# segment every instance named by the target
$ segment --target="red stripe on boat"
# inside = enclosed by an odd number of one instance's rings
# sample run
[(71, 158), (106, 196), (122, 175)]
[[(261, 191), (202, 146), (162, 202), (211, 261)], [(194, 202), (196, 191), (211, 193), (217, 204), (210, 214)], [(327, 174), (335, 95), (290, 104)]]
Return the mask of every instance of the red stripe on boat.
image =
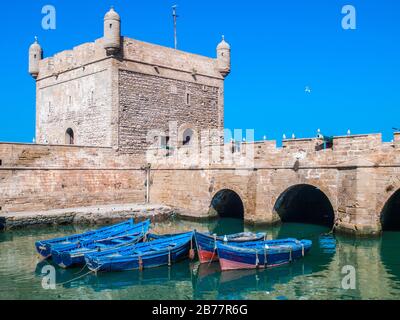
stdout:
[(238, 262), (233, 261), (224, 259), (220, 259), (221, 270), (224, 271), (230, 270), (245, 269), (255, 269), (258, 267), (255, 265)]
[(199, 250), (199, 259), (201, 264), (204, 264), (212, 262), (216, 262), (219, 260), (216, 252), (214, 253), (209, 251), (203, 250)]
[(273, 268), (278, 267), (289, 264), (291, 262), (287, 261), (289, 262), (284, 262), (276, 264), (271, 265), (267, 265), (267, 268)]

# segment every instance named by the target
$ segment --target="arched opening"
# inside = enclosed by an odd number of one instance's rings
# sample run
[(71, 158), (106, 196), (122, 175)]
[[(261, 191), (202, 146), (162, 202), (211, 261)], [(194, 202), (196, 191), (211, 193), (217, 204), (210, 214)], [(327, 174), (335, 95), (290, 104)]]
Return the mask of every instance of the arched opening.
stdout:
[(212, 200), (210, 209), (217, 213), (220, 218), (232, 218), (244, 220), (244, 206), (242, 201), (240, 197), (237, 193), (229, 189), (225, 189), (220, 191), (216, 194)]
[(74, 131), (70, 128), (68, 129), (67, 130), (65, 136), (65, 141), (66, 145), (73, 145), (75, 144), (74, 137)]
[(286, 190), (278, 199), (273, 210), (280, 216), (282, 222), (292, 222), (313, 224), (322, 225), (330, 227), (333, 227), (334, 223), (334, 217), (335, 217), (333, 208), (328, 198), (320, 189), (315, 187), (315, 186), (303, 184), (294, 186)]
[(385, 231), (399, 231), (400, 229), (400, 190), (396, 191), (398, 192), (395, 192), (385, 205), (381, 214), (381, 222), (382, 230)]
[(183, 146), (186, 146), (191, 144), (193, 139), (193, 135), (194, 133), (192, 129), (186, 129), (183, 134), (182, 138), (182, 142)]

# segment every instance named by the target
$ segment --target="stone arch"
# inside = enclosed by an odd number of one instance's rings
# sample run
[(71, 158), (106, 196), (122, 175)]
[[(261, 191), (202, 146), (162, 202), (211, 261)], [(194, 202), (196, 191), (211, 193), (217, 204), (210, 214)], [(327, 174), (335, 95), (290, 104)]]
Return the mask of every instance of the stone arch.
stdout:
[(380, 215), (379, 218), (382, 231), (396, 231), (400, 230), (400, 187), (392, 191), (389, 196), (383, 204), (380, 211), (378, 211)]
[(301, 222), (325, 225), (331, 227), (335, 226), (336, 218), (334, 203), (330, 194), (326, 189), (314, 184), (304, 183), (292, 185), (283, 190), (275, 200), (273, 208), (274, 214), (283, 222)]
[(237, 188), (223, 187), (225, 188), (220, 188), (212, 194), (210, 206), (209, 210), (216, 216), (222, 218), (227, 217), (232, 218), (236, 218), (244, 220), (246, 213), (246, 205), (244, 196), (239, 191), (235, 190)]
[(183, 139), (182, 145), (187, 146), (191, 145), (191, 143), (193, 143), (194, 134), (195, 134), (193, 129), (189, 128), (185, 130), (182, 136), (182, 141)]
[[(192, 124), (188, 123), (190, 124), (185, 124), (179, 127), (178, 134), (178, 146), (186, 146), (190, 145), (191, 146), (196, 145), (198, 144), (199, 134), (196, 126)], [(190, 143), (186, 143), (186, 139), (189, 134), (190, 136)]]
[(65, 145), (75, 145), (76, 143), (75, 131), (70, 127), (66, 130), (65, 135)]

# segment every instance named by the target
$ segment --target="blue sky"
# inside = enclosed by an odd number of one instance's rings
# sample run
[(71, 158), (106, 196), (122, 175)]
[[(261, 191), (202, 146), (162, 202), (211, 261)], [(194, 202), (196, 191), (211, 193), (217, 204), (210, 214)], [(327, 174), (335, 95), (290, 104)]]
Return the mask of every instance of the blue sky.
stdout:
[[(122, 34), (130, 37), (167, 46), (173, 46), (173, 35), (171, 6), (178, 3), (178, 27), (179, 49), (214, 57), (216, 47), (223, 33), (232, 48), (232, 72), (226, 81), (225, 112), (225, 128), (256, 129), (256, 139), (260, 139), (265, 135), (270, 139), (281, 140), (283, 133), (290, 137), (294, 132), (297, 137), (312, 137), (319, 127), (326, 135), (344, 135), (350, 127), (353, 134), (382, 132), (385, 142), (392, 139), (392, 127), (400, 127), (400, 1), (392, 0), (282, 0), (278, 1), (260, 0), (235, 1), (229, 0), (210, 1), (178, 0), (174, 1), (152, 0), (143, 1), (125, 0), (77, 0), (31, 1), (17, 0), (2, 2), (3, 15), (2, 46), (0, 57), (2, 62), (1, 92), (0, 141), (31, 142), (35, 132), (35, 83), (27, 72), (28, 48), (37, 34), (47, 56), (102, 36), (102, 18), (112, 4), (123, 18)], [(57, 8), (57, 29), (48, 31), (41, 29), (42, 7), (49, 3)], [(342, 6), (352, 4), (357, 9), (357, 30), (345, 30), (341, 28)], [(305, 92), (306, 85), (312, 88), (311, 95)]]

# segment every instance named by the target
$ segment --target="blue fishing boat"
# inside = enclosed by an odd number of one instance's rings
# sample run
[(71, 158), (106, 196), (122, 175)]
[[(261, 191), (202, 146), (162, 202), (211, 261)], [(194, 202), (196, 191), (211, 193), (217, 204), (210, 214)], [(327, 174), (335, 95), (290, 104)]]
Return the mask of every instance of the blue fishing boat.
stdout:
[(89, 231), (82, 234), (78, 234), (49, 240), (39, 241), (35, 243), (36, 250), (42, 257), (46, 259), (51, 257), (51, 250), (56, 246), (69, 246), (78, 245), (87, 241), (93, 240), (97, 240), (111, 237), (122, 230), (130, 228), (134, 225), (134, 219), (129, 220), (112, 226), (105, 227), (95, 231)]
[(292, 239), (275, 240), (256, 242), (238, 243), (234, 245), (217, 242), (217, 248), (221, 269), (223, 271), (241, 269), (249, 269), (268, 268), (280, 266), (301, 258), (310, 251), (313, 242), (309, 240), (302, 240)]
[(188, 258), (190, 250), (193, 246), (193, 232), (166, 237), (162, 237), (156, 240), (118, 248), (105, 252), (98, 252), (85, 255), (85, 260), (89, 269), (96, 272), (139, 270), (167, 265), (171, 265), (177, 262)]
[(51, 253), (53, 262), (61, 267), (66, 268), (85, 264), (85, 260), (84, 255), (96, 252), (102, 252), (124, 246), (137, 244), (137, 243), (142, 241), (146, 236), (149, 230), (151, 222), (148, 220), (146, 221), (132, 226), (132, 227), (115, 232), (112, 236), (102, 239), (95, 239), (86, 241), (78, 245), (78, 244), (55, 246), (52, 249)]
[(229, 244), (234, 244), (246, 242), (256, 242), (263, 241), (267, 238), (265, 233), (258, 233), (256, 234), (247, 232), (245, 233), (241, 233), (219, 237), (216, 235), (201, 233), (195, 231), (195, 237), (197, 249), (198, 254), (200, 263), (203, 264), (218, 261), (217, 246), (216, 247), (217, 242)]

